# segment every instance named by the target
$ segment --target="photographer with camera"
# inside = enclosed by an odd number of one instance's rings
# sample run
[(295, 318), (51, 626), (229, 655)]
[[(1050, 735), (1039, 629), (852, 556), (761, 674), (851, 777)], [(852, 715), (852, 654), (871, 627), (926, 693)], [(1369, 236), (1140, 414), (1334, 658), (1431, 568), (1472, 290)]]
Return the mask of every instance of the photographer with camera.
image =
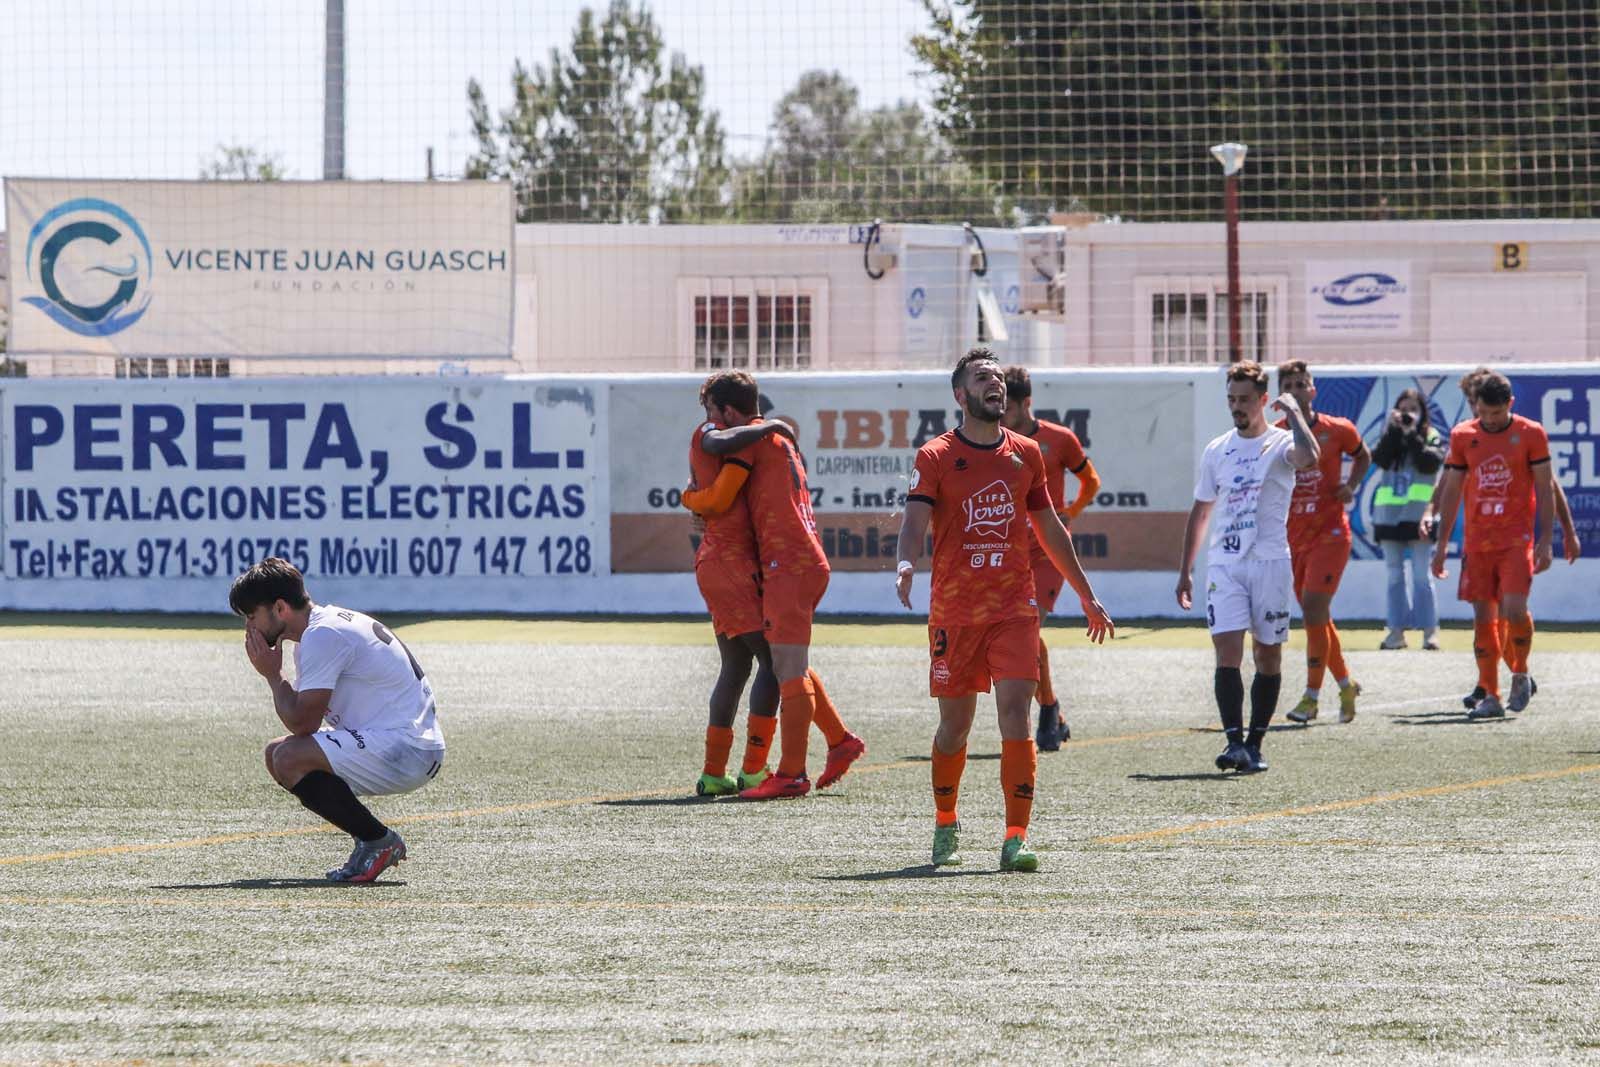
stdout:
[[(1424, 634), (1423, 648), (1438, 650), (1438, 619), (1429, 559), (1436, 522), (1429, 505), (1445, 456), (1446, 442), (1440, 433), (1431, 426), (1426, 401), (1414, 387), (1398, 394), (1379, 441), (1372, 451), (1373, 463), (1383, 472), (1373, 505), (1373, 529), (1387, 565), (1387, 633), (1379, 647), (1386, 650), (1407, 648), (1405, 633), (1408, 616)], [(1411, 597), (1408, 605), (1405, 568), (1408, 553), (1411, 566)]]

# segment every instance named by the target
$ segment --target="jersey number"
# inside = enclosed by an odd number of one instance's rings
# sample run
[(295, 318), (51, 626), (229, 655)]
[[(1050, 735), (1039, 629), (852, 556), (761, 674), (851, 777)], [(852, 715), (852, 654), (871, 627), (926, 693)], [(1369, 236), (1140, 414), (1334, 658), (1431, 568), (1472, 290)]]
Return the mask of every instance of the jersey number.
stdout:
[(946, 631), (942, 628), (934, 630), (934, 637), (932, 645), (932, 653), (935, 658), (943, 657), (946, 653), (948, 649), (948, 639)]
[[(399, 640), (385, 627), (375, 620), (372, 624), (373, 632), (376, 638), (386, 645), (394, 644)], [(409, 650), (402, 641), (398, 643), (405, 654), (417, 680), (424, 679), (424, 671)]]

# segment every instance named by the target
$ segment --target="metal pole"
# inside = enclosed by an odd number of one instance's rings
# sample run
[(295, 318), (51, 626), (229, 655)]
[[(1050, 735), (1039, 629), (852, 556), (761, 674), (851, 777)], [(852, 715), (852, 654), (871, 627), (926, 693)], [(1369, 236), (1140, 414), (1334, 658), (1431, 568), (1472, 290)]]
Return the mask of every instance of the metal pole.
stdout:
[(325, 33), (324, 138), (323, 175), (324, 180), (342, 180), (345, 176), (345, 0), (326, 0)]
[(1229, 342), (1229, 361), (1235, 364), (1243, 359), (1241, 339), (1241, 292), (1238, 235), (1239, 208), (1238, 199), (1238, 174), (1225, 176), (1225, 216), (1227, 251), (1228, 318)]
[(1231, 142), (1211, 147), (1211, 153), (1223, 167), (1225, 179), (1224, 197), (1227, 261), (1229, 348), (1229, 362), (1240, 362), (1243, 357), (1240, 323), (1241, 309), (1241, 291), (1238, 234), (1239, 210), (1239, 177), (1248, 149), (1246, 145)]

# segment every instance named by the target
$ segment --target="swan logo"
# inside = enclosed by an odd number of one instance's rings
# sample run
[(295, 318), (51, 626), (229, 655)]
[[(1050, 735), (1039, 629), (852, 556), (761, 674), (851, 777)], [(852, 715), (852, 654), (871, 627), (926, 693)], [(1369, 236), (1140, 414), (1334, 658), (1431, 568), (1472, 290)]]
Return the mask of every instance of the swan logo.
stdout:
[(1348, 274), (1313, 290), (1327, 303), (1339, 307), (1351, 307), (1372, 304), (1388, 296), (1406, 293), (1406, 286), (1393, 276), (1382, 272), (1372, 271)]
[(60, 326), (82, 336), (105, 337), (119, 333), (138, 322), (150, 305), (154, 255), (141, 225), (123, 208), (104, 199), (78, 198), (61, 203), (42, 216), (29, 232), (26, 254), (28, 278), (43, 290), (44, 296), (26, 296), (22, 302), (39, 309)]

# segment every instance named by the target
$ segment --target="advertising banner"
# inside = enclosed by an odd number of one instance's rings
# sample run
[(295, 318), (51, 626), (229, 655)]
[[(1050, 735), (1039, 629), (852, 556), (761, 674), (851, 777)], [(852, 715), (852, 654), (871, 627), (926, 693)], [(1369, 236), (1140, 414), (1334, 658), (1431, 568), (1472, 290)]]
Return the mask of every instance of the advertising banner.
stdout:
[(132, 390), (121, 382), (35, 382), (0, 390), (4, 454), (0, 477), (1, 576), (14, 583), (89, 581), (168, 589), (171, 582), (223, 582), (266, 555), (285, 556), (311, 578), (358, 579), (378, 585), (428, 579), (431, 589), (474, 577), (516, 582), (602, 573), (608, 556), (602, 452), (597, 451), (606, 386), (494, 379), (467, 384), (443, 380), (343, 379), (326, 385), (301, 381), (147, 382)]
[(15, 354), (240, 357), (508, 358), (512, 350), (514, 215), (510, 185), (484, 182), (399, 183), (210, 181), (174, 182), (7, 179), (5, 184), (11, 302), (10, 350)]
[(1412, 324), (1411, 290), (1413, 277), (1410, 262), (1392, 261), (1339, 260), (1306, 262), (1306, 327), (1308, 337), (1314, 339), (1404, 338), (1411, 336)]
[[(946, 373), (762, 376), (762, 407), (768, 417), (786, 419), (796, 428), (825, 550), (835, 571), (892, 570), (898, 557), (896, 539), (917, 447), (960, 424)], [(1163, 570), (1171, 567), (1192, 498), (1193, 397), (1190, 381), (1039, 371), (1033, 374), (1035, 415), (1067, 425), (1079, 436), (1103, 480), (1097, 501), (1072, 525), (1075, 547), (1086, 568), (1108, 570)], [(688, 478), (688, 444), (704, 417), (697, 400), (699, 380), (664, 379), (617, 383), (612, 390), (612, 568), (620, 574), (691, 570), (695, 537), (680, 495)], [(1077, 488), (1068, 476), (1069, 498)]]
[[(1511, 373), (1515, 412), (1542, 423), (1550, 439), (1552, 475), (1566, 493), (1585, 558), (1600, 557), (1600, 432), (1600, 373)], [(1428, 401), (1430, 421), (1447, 438), (1452, 425), (1472, 417), (1458, 386), (1459, 374), (1422, 373), (1413, 375), (1350, 374), (1332, 368), (1317, 372), (1317, 410), (1351, 419), (1369, 446), (1376, 445), (1396, 397), (1405, 389), (1417, 388)], [(1375, 467), (1366, 477), (1350, 513), (1357, 558), (1377, 558), (1382, 555), (1371, 535), (1372, 500), (1380, 481)], [(1559, 525), (1553, 539), (1558, 560), (1564, 549)], [(1461, 533), (1459, 521), (1453, 539), (1459, 543)]]

